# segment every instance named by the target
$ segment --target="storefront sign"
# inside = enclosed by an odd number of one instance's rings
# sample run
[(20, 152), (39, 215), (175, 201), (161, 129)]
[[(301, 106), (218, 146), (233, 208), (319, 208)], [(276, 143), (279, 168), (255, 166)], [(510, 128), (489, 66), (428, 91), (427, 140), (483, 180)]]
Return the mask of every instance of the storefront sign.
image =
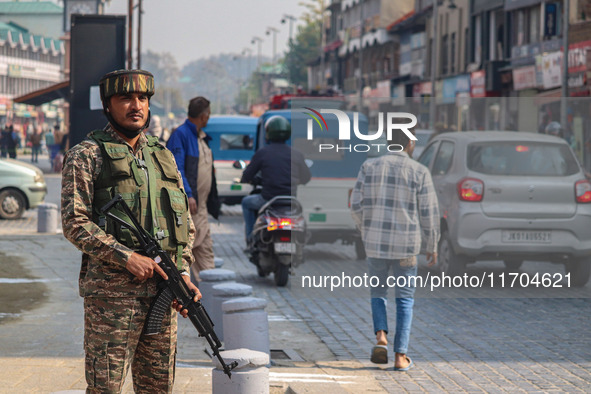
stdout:
[(573, 73), (582, 72), (587, 69), (586, 64), (587, 54), (591, 49), (591, 41), (585, 41), (569, 45), (568, 60), (568, 69), (569, 73)]
[(21, 77), (22, 73), (21, 72), (21, 67), (20, 65), (10, 64), (8, 66), (8, 77), (18, 78)]
[(586, 73), (576, 73), (578, 74), (570, 75), (568, 77), (568, 87), (571, 88), (578, 88), (582, 87), (586, 85)]
[(513, 70), (513, 85), (515, 91), (533, 88), (537, 88), (536, 73), (536, 66), (527, 66), (529, 67), (524, 67)]
[(552, 52), (554, 53), (544, 54), (542, 60), (542, 66), (543, 88), (546, 90), (561, 86), (562, 83), (561, 72), (562, 52)]
[(474, 72), (470, 74), (471, 97), (486, 97), (485, 83), (486, 81), (486, 75), (484, 70), (480, 70)]

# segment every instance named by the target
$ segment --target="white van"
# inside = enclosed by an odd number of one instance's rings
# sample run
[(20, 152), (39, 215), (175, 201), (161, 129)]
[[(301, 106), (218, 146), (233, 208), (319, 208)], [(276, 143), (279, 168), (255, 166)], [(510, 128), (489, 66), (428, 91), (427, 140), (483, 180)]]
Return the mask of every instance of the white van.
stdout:
[[(312, 177), (309, 183), (298, 187), (297, 196), (303, 207), (310, 237), (307, 244), (324, 243), (333, 243), (339, 240), (345, 244), (355, 244), (358, 258), (365, 259), (365, 251), (358, 231), (350, 213), (350, 195), (355, 184), (360, 167), (367, 157), (367, 153), (350, 151), (346, 147), (365, 142), (354, 138), (347, 142), (338, 140), (338, 127), (336, 115), (323, 115), (323, 127), (321, 131), (316, 130), (312, 140), (307, 139), (307, 125), (309, 119), (313, 119), (307, 110), (285, 109), (287, 110), (270, 110), (261, 116), (258, 127), (256, 150), (265, 145), (264, 123), (272, 116), (277, 115), (285, 117), (292, 125), (292, 134), (287, 143), (303, 153), (310, 166)], [(361, 114), (358, 121), (359, 129), (366, 135), (368, 125), (366, 117)], [(353, 128), (353, 113), (346, 112), (352, 126)], [(334, 148), (328, 149), (331, 144)]]

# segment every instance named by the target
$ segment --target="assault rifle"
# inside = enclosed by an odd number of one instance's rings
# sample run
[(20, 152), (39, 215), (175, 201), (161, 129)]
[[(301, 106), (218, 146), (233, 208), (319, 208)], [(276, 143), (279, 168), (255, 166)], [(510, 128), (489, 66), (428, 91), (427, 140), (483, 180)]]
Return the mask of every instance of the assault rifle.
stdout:
[[(169, 278), (158, 283), (159, 291), (150, 307), (144, 329), (145, 335), (153, 335), (160, 332), (165, 314), (169, 310), (174, 299), (188, 311), (188, 317), (197, 330), (200, 336), (207, 340), (214, 354), (220, 362), (226, 374), (231, 378), (231, 371), (238, 365), (236, 361), (227, 366), (219, 352), (221, 344), (213, 329), (213, 323), (200, 301), (194, 302), (195, 293), (188, 287), (179, 271), (167, 252), (162, 249), (157, 241), (140, 225), (121, 195), (118, 195), (101, 208), (101, 212), (122, 226), (132, 231), (140, 244), (143, 252), (157, 263)], [(123, 212), (131, 222), (130, 223), (109, 211), (118, 205), (121, 207)]]

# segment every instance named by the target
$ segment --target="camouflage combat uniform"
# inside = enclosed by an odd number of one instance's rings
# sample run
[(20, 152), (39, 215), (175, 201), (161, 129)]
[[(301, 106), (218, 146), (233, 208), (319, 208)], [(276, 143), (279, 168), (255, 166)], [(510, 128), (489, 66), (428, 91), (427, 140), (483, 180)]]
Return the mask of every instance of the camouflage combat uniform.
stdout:
[[(73, 147), (65, 156), (62, 174), (62, 216), (64, 236), (83, 252), (79, 283), (80, 294), (84, 299), (85, 321), (85, 339), (87, 392), (120, 392), (128, 369), (131, 363), (135, 391), (145, 393), (172, 392), (176, 351), (177, 314), (168, 312), (163, 321), (163, 332), (151, 336), (141, 335), (150, 304), (157, 291), (156, 276), (141, 283), (124, 267), (134, 250), (120, 242), (107, 230), (97, 215), (100, 175), (105, 163), (103, 148), (94, 140), (88, 139)], [(146, 159), (144, 152), (149, 152), (148, 145), (157, 148), (157, 139), (141, 134), (135, 151), (108, 125), (104, 131), (93, 132), (88, 136), (97, 135), (112, 144), (113, 152), (137, 159)], [(191, 251), (195, 230), (187, 214), (186, 224), (188, 231), (185, 245), (177, 249), (178, 253), (170, 252), (180, 268), (187, 270), (194, 260)], [(125, 197), (137, 217), (146, 217), (142, 224), (148, 231), (152, 230), (150, 214), (136, 200), (146, 197), (146, 191), (137, 192), (129, 191)], [(166, 170), (158, 160), (166, 161), (152, 153), (151, 157), (160, 164), (151, 167), (156, 173), (146, 177), (147, 172), (134, 170), (131, 176), (138, 184), (166, 176), (171, 177), (171, 166)], [(177, 193), (182, 187), (182, 180), (171, 153), (166, 150), (160, 150), (163, 156), (169, 155), (173, 165)], [(155, 202), (160, 211), (164, 203), (161, 198)], [(188, 211), (185, 195), (184, 211)], [(173, 229), (163, 229), (168, 234)]]

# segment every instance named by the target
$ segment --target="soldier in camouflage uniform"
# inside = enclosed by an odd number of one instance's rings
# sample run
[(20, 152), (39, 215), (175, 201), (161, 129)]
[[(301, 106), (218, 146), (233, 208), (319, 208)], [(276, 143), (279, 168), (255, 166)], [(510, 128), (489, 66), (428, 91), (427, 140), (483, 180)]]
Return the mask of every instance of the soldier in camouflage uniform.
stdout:
[(194, 260), (191, 251), (195, 230), (188, 211), (188, 204), (181, 177), (171, 153), (162, 146), (155, 137), (147, 136), (142, 132), (149, 126), (149, 100), (154, 92), (153, 74), (140, 70), (120, 70), (105, 75), (99, 82), (104, 111), (109, 122), (104, 129), (91, 132), (86, 140), (72, 148), (65, 156), (62, 174), (62, 220), (65, 237), (83, 252), (79, 283), (80, 295), (84, 297), (85, 327), (84, 343), (86, 379), (89, 393), (119, 393), (131, 365), (135, 393), (164, 393), (172, 391), (176, 351), (177, 318), (173, 308), (186, 317), (187, 311), (175, 301), (163, 322), (163, 332), (149, 336), (142, 333), (149, 307), (157, 291), (157, 274), (166, 278), (166, 274), (153, 260), (139, 253), (139, 245), (129, 231), (102, 215), (100, 208), (117, 194), (121, 194), (144, 228), (157, 238), (164, 250), (168, 250), (181, 271), (188, 286), (197, 294), (195, 301), (201, 297), (198, 289), (191, 283), (187, 270)]

